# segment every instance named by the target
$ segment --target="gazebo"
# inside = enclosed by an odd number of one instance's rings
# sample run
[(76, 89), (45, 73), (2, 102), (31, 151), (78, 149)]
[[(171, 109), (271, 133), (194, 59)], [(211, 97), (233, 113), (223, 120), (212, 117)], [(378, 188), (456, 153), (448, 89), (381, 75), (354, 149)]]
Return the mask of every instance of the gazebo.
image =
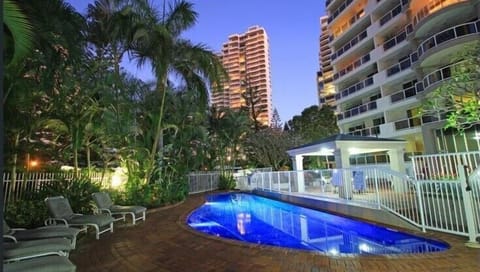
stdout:
[(405, 173), (404, 155), (406, 143), (407, 142), (403, 140), (382, 138), (362, 136), (358, 136), (343, 134), (337, 134), (311, 143), (295, 147), (287, 151), (287, 152), (292, 159), (293, 169), (299, 171), (303, 170), (303, 157), (308, 156), (334, 156), (336, 165), (336, 168), (350, 168), (350, 161), (349, 159), (351, 155), (387, 151), (390, 159), (390, 168), (398, 172)]

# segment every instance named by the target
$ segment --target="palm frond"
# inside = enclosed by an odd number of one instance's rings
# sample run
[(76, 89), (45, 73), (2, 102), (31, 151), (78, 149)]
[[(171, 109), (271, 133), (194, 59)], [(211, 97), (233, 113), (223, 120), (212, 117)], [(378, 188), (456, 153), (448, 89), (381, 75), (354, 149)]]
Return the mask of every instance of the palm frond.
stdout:
[(15, 64), (27, 55), (33, 46), (33, 28), (29, 21), (27, 17), (23, 12), (18, 6), (17, 4), (10, 0), (4, 0), (3, 5), (3, 21), (5, 25), (10, 33), (13, 39), (14, 45), (14, 52), (9, 64)]
[(172, 4), (169, 5), (169, 9), (164, 18), (163, 17), (163, 22), (167, 29), (177, 38), (183, 31), (188, 29), (192, 27), (197, 22), (198, 13), (193, 10), (193, 4), (183, 0), (179, 1), (176, 1)]

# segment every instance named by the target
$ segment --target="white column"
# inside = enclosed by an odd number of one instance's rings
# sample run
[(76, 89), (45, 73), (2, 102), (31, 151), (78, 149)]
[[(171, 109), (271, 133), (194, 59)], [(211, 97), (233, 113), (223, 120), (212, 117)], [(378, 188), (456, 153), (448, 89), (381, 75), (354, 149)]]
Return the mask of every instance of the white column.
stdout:
[[(397, 148), (395, 149), (389, 150), (388, 153), (390, 161), (390, 168), (394, 171), (399, 172), (403, 174), (406, 174), (406, 169), (404, 159), (404, 152), (403, 148)], [(404, 192), (408, 189), (407, 185), (403, 179), (397, 178), (393, 178), (392, 183), (395, 192)]]
[(334, 155), (336, 164), (336, 168), (341, 170), (337, 170), (332, 177), (332, 184), (337, 183), (339, 191), (339, 197), (347, 199), (352, 199), (352, 176), (350, 171), (345, 171), (340, 169), (345, 169), (350, 167), (350, 163), (349, 159), (350, 155), (346, 147), (342, 148), (339, 148), (334, 151)]
[[(301, 155), (296, 155), (295, 157), (291, 157), (294, 171), (296, 171), (297, 177), (298, 192), (304, 192), (305, 190), (304, 178), (303, 171), (303, 156)], [(291, 190), (292, 192), (295, 190)]]
[(345, 168), (349, 168), (350, 166), (349, 156), (350, 156), (347, 149), (345, 148), (339, 148), (334, 150), (334, 155), (336, 167), (334, 167), (338, 169)]

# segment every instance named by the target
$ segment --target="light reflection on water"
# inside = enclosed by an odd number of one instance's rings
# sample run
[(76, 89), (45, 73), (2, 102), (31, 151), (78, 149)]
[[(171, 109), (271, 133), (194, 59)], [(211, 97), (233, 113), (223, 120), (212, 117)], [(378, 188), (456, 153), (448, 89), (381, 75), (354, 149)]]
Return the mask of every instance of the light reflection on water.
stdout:
[(207, 202), (196, 210), (188, 217), (187, 222), (192, 228), (208, 234), (252, 243), (323, 252), (333, 255), (344, 254), (386, 254), (435, 252), (447, 249), (448, 245), (439, 241), (429, 240), (395, 230), (383, 227), (285, 203), (249, 194), (234, 193), (232, 194), (219, 194), (210, 196)]

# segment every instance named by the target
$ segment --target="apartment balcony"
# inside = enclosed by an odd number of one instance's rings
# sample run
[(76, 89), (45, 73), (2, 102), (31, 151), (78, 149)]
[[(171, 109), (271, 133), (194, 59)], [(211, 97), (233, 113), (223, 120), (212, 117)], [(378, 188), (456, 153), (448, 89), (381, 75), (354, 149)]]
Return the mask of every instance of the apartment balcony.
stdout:
[(339, 7), (338, 7), (330, 13), (330, 17), (329, 15), (327, 22), (330, 24), (331, 23), (354, 1), (352, 0), (344, 0), (340, 5)]
[(374, 88), (378, 87), (378, 84), (374, 84), (374, 81), (373, 76), (371, 76), (359, 82), (349, 86), (339, 91), (335, 96), (335, 100), (339, 103), (343, 102), (345, 98), (350, 98), (357, 97), (353, 95), (367, 92), (374, 89)]
[(423, 126), (427, 124), (431, 124), (445, 120), (446, 117), (444, 113), (443, 115), (437, 114), (439, 115), (431, 116), (413, 117), (401, 119), (390, 122), (380, 125), (381, 137), (398, 137), (410, 134), (421, 133)]
[(404, 30), (399, 33), (395, 36), (388, 40), (383, 43), (382, 45), (375, 48), (372, 53), (372, 58), (375, 60), (382, 60), (396, 56), (406, 54), (411, 51), (409, 43), (406, 39), (408, 32), (407, 27), (405, 27)]
[(474, 1), (464, 0), (431, 0), (425, 1), (425, 5), (414, 14), (412, 20), (414, 37), (419, 38), (425, 37), (432, 32), (437, 32), (439, 28), (443, 27), (445, 22), (447, 22), (454, 25), (465, 21), (465, 19), (474, 18), (478, 11), (473, 4)]
[(331, 55), (331, 60), (332, 62), (343, 55), (347, 52), (351, 53), (356, 51), (354, 50), (360, 48), (361, 48), (367, 43), (368, 39), (366, 39), (368, 35), (367, 34), (367, 30), (364, 30), (337, 50)]
[[(333, 29), (329, 39), (329, 40), (333, 48), (338, 48), (345, 44), (352, 39), (361, 32), (369, 27), (371, 23), (370, 16), (364, 13), (356, 14), (356, 15), (349, 19), (347, 27), (339, 33), (333, 33)], [(368, 35), (369, 37), (373, 37), (372, 35)], [(372, 33), (371, 31), (366, 34)]]
[(452, 77), (452, 70), (454, 70), (456, 65), (460, 65), (457, 62), (457, 64), (453, 64), (434, 71), (428, 74), (423, 78), (422, 83), (425, 93), (426, 93), (432, 90), (437, 87), (440, 83)]
[(444, 57), (446, 56), (459, 51), (464, 47), (465, 43), (476, 41), (480, 38), (480, 20), (478, 20), (473, 22), (461, 24), (455, 26), (442, 31), (433, 35), (420, 44), (417, 50), (420, 65), (427, 67), (430, 67), (449, 59)]
[(361, 77), (363, 74), (368, 75), (373, 70), (371, 69), (365, 68), (369, 66), (369, 64), (373, 66), (374, 62), (370, 60), (370, 54), (367, 53), (354, 61), (336, 73), (334, 73), (333, 79), (336, 84), (340, 84), (340, 82), (344, 81), (354, 76)]
[(375, 82), (380, 82), (384, 83), (398, 80), (407, 76), (415, 72), (411, 67), (413, 63), (417, 60), (416, 53), (411, 55), (407, 58), (403, 60), (398, 63), (396, 63), (374, 75)]
[(357, 116), (362, 115), (365, 113), (369, 112), (372, 114), (378, 113), (377, 112), (377, 101), (370, 101), (372, 102), (365, 103), (343, 112), (339, 113), (337, 116), (337, 121), (340, 125), (342, 120), (344, 120)]
[(407, 16), (405, 11), (408, 7), (409, 0), (402, 0), (401, 2), (390, 10), (389, 10), (378, 20), (373, 23), (368, 29), (369, 33), (383, 34), (383, 33), (391, 31), (395, 28), (402, 25), (406, 25), (408, 21)]
[(330, 7), (339, 5), (342, 1), (340, 0), (327, 0), (325, 4), (325, 7), (328, 8)]
[(418, 84), (418, 83), (413, 86), (396, 92), (389, 95), (390, 101), (391, 104), (395, 104), (397, 106), (404, 106), (406, 100), (413, 100), (413, 102), (419, 101), (416, 99), (412, 99), (419, 93), (424, 91), (422, 84)]
[(349, 132), (346, 134), (357, 136), (378, 136), (380, 133), (380, 126), (372, 126), (374, 127), (363, 128), (365, 129), (356, 130)]
[(373, 13), (377, 14), (390, 8), (387, 7), (390, 5), (391, 0), (372, 0), (370, 1), (369, 1), (371, 13), (373, 14)]

